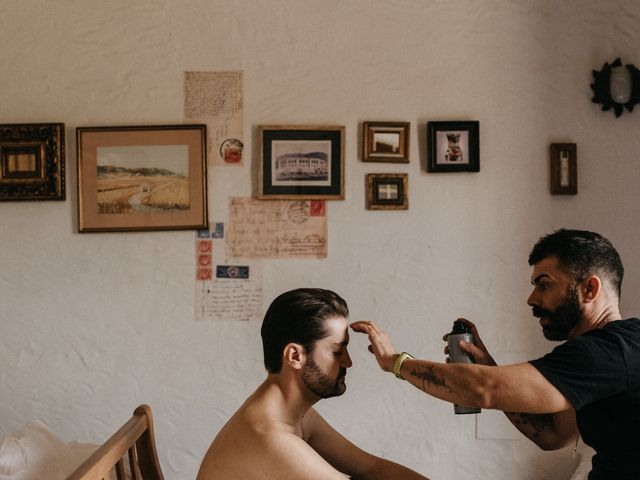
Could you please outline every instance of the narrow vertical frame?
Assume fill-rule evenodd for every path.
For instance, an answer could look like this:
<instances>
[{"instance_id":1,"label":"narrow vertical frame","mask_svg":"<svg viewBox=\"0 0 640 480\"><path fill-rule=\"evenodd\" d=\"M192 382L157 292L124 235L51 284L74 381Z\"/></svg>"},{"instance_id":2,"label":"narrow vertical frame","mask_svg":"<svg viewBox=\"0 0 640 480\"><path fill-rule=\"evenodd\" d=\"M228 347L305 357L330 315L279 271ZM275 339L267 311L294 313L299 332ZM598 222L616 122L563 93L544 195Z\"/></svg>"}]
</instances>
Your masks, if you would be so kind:
<instances>
[{"instance_id":1,"label":"narrow vertical frame","mask_svg":"<svg viewBox=\"0 0 640 480\"><path fill-rule=\"evenodd\" d=\"M574 143L552 143L550 146L550 193L554 195L577 195L577 145Z\"/></svg>"}]
</instances>

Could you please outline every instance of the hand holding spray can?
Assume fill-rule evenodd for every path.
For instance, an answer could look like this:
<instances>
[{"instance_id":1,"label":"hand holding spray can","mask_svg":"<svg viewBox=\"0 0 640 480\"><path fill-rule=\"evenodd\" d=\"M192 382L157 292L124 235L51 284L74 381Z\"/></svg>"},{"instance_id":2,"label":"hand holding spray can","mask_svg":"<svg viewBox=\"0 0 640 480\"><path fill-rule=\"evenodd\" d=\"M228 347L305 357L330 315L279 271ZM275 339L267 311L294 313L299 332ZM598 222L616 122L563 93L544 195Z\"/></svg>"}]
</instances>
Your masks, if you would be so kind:
<instances>
[{"instance_id":1,"label":"hand holding spray can","mask_svg":"<svg viewBox=\"0 0 640 480\"><path fill-rule=\"evenodd\" d=\"M453 324L453 328L448 337L449 355L451 363L464 363L468 364L475 363L471 355L460 348L460 341L464 341L473 344L474 338L467 326L457 319ZM480 413L482 409L475 407L471 407L454 404L454 412L457 414Z\"/></svg>"}]
</instances>

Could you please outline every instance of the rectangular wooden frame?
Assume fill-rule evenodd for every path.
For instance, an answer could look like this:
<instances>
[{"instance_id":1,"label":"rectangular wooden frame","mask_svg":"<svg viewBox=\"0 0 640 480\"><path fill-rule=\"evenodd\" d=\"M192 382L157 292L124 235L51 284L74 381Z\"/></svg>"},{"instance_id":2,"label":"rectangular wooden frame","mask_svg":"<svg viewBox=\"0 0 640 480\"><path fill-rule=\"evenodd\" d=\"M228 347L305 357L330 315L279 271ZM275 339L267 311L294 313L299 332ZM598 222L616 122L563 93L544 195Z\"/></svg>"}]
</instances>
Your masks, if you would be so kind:
<instances>
[{"instance_id":1,"label":"rectangular wooden frame","mask_svg":"<svg viewBox=\"0 0 640 480\"><path fill-rule=\"evenodd\" d=\"M391 174L366 174L366 187L367 197L366 208L370 210L408 210L408 174L404 173L393 173ZM396 187L394 191L390 193L388 198L382 198L380 194L380 186Z\"/></svg>"},{"instance_id":2,"label":"rectangular wooden frame","mask_svg":"<svg viewBox=\"0 0 640 480\"><path fill-rule=\"evenodd\" d=\"M433 121L427 123L427 152L428 156L427 167L427 172L476 172L480 171L479 148L479 121ZM450 151L452 145L456 145L459 140L464 144L456 151ZM457 134L457 139L453 138Z\"/></svg>"},{"instance_id":3,"label":"rectangular wooden frame","mask_svg":"<svg viewBox=\"0 0 640 480\"><path fill-rule=\"evenodd\" d=\"M363 162L409 163L410 133L410 122L378 122L368 121L363 123ZM388 138L381 138L384 136Z\"/></svg>"},{"instance_id":4,"label":"rectangular wooden frame","mask_svg":"<svg viewBox=\"0 0 640 480\"><path fill-rule=\"evenodd\" d=\"M134 126L80 127L76 129L78 181L78 223L80 232L168 230L179 229L199 229L207 227L206 125L163 125L159 126ZM117 161L123 164L98 165L100 157L104 161Z\"/></svg>"},{"instance_id":5,"label":"rectangular wooden frame","mask_svg":"<svg viewBox=\"0 0 640 480\"><path fill-rule=\"evenodd\" d=\"M65 123L38 123L34 124L0 124L0 201L24 201L65 200Z\"/></svg>"},{"instance_id":6,"label":"rectangular wooden frame","mask_svg":"<svg viewBox=\"0 0 640 480\"><path fill-rule=\"evenodd\" d=\"M552 143L550 146L550 194L573 195L577 194L577 145L574 143Z\"/></svg>"},{"instance_id":7,"label":"rectangular wooden frame","mask_svg":"<svg viewBox=\"0 0 640 480\"><path fill-rule=\"evenodd\" d=\"M259 144L261 148L257 199L309 199L344 200L344 126L288 126L260 126L258 130L259 136Z\"/></svg>"}]
</instances>

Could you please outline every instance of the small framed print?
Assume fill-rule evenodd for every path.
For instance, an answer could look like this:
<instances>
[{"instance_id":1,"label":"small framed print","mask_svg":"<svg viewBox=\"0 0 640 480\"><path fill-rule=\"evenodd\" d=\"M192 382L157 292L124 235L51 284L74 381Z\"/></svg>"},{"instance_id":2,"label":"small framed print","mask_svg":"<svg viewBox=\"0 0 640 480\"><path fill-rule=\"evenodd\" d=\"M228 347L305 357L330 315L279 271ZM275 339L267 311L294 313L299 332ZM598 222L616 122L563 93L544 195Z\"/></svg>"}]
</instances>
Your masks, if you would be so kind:
<instances>
[{"instance_id":1,"label":"small framed print","mask_svg":"<svg viewBox=\"0 0 640 480\"><path fill-rule=\"evenodd\" d=\"M479 121L434 121L427 123L427 149L428 155L427 172L478 172L480 168L479 157Z\"/></svg>"},{"instance_id":2,"label":"small framed print","mask_svg":"<svg viewBox=\"0 0 640 480\"><path fill-rule=\"evenodd\" d=\"M368 121L363 123L363 161L368 162L409 163L409 157L410 123L406 122L372 122Z\"/></svg>"},{"instance_id":3,"label":"small framed print","mask_svg":"<svg viewBox=\"0 0 640 480\"><path fill-rule=\"evenodd\" d=\"M76 128L78 164L78 219L80 232L197 229L207 228L206 133L206 125L164 125L158 126L84 127Z\"/></svg>"},{"instance_id":4,"label":"small framed print","mask_svg":"<svg viewBox=\"0 0 640 480\"><path fill-rule=\"evenodd\" d=\"M574 143L552 143L550 146L550 190L551 194L566 195L573 195L577 194L577 145Z\"/></svg>"},{"instance_id":5,"label":"small framed print","mask_svg":"<svg viewBox=\"0 0 640 480\"><path fill-rule=\"evenodd\" d=\"M259 143L261 150L257 199L283 199L338 200L344 199L344 126L259 126Z\"/></svg>"},{"instance_id":6,"label":"small framed print","mask_svg":"<svg viewBox=\"0 0 640 480\"><path fill-rule=\"evenodd\" d=\"M399 173L397 174L368 174L366 177L366 186L367 196L366 207L370 210L408 210L408 174Z\"/></svg>"},{"instance_id":7,"label":"small framed print","mask_svg":"<svg viewBox=\"0 0 640 480\"><path fill-rule=\"evenodd\" d=\"M24 201L65 200L65 123L39 123L35 124L0 124L0 201Z\"/></svg>"}]
</instances>

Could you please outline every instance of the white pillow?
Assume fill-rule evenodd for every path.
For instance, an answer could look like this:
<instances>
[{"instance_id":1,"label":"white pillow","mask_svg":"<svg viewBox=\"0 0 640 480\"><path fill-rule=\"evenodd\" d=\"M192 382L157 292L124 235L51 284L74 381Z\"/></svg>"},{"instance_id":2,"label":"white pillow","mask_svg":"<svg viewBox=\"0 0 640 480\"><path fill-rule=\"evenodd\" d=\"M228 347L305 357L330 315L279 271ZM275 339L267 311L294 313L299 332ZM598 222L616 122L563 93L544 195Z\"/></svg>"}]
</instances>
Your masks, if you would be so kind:
<instances>
[{"instance_id":1,"label":"white pillow","mask_svg":"<svg viewBox=\"0 0 640 480\"><path fill-rule=\"evenodd\" d=\"M83 444L75 442L66 443L56 436L41 421L31 421L8 436L0 444L0 480L63 480L99 446L94 444Z\"/></svg>"}]
</instances>

